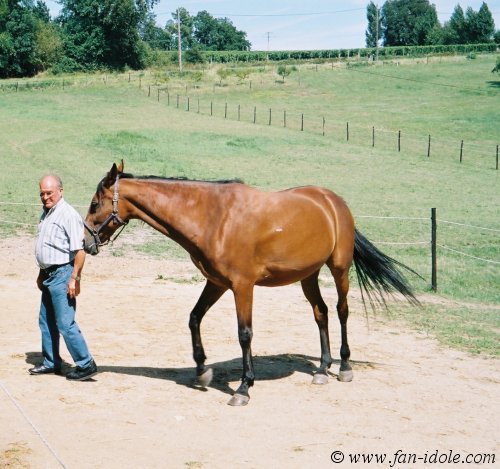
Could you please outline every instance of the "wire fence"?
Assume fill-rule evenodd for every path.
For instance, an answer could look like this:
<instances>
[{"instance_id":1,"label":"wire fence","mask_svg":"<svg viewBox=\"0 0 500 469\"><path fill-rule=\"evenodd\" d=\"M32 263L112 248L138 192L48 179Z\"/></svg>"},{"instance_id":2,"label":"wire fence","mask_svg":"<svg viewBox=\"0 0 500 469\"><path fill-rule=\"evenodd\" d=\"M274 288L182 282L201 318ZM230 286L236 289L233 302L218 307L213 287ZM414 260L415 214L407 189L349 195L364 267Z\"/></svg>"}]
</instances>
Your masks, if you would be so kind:
<instances>
[{"instance_id":1,"label":"wire fence","mask_svg":"<svg viewBox=\"0 0 500 469\"><path fill-rule=\"evenodd\" d=\"M500 229L441 219L436 218L435 209L431 209L431 216L423 217L360 215L356 217L357 223L366 225L366 221L379 221L394 224L398 222L411 223L409 228L403 229L399 226L391 230L391 234L395 239L391 240L383 239L373 239L374 244L386 246L405 251L416 249L420 252L419 256L429 259L431 287L437 291L437 262L435 257L438 250L440 259L449 256L459 257L476 263L476 267L487 264L491 266L500 266L500 259L471 254L475 250L484 250L488 253L500 254ZM17 221L22 215L13 213L27 207L39 210L41 204L29 203L0 201L0 205L9 209L11 219L4 217L0 218L0 232L10 227L9 232L15 232L11 228L19 228L32 235L36 233L37 224L30 221L37 217L35 213L29 214L30 220ZM474 232L466 243L462 243L463 235L459 233L444 233L444 228L459 230L468 230ZM148 241L164 239L164 236L151 230L151 236L140 238ZM73 204L83 216L88 205ZM470 240L478 239L478 231L481 235L481 244ZM500 277L500 270L495 274ZM369 231L380 231L375 228ZM463 249L467 246L468 252Z\"/></svg>"},{"instance_id":2,"label":"wire fence","mask_svg":"<svg viewBox=\"0 0 500 469\"><path fill-rule=\"evenodd\" d=\"M166 84L158 80L157 72L130 73L124 74L78 76L60 79L23 81L12 81L0 85L0 91L43 90L54 89L64 90L71 87L89 87L103 85L129 84L146 92L148 96L181 110L214 117L262 125L272 126L330 137L335 140L373 148L382 148L392 151L401 152L431 159L438 158L442 160L446 158L478 167L498 170L500 163L500 153L498 141L489 140L481 141L413 133L403 128L395 129L374 125L361 124L350 121L343 121L329 110L301 111L297 109L289 110L261 104L257 105L249 104L247 97L243 103L232 102L216 94L217 89L226 90L231 87L252 90L270 87L270 81L246 80L231 84L214 83L210 85L193 82ZM211 93L213 98L207 97Z\"/></svg>"},{"instance_id":3,"label":"wire fence","mask_svg":"<svg viewBox=\"0 0 500 469\"><path fill-rule=\"evenodd\" d=\"M171 87L147 85L147 95L178 109L199 114L261 125L276 126L298 131L312 133L337 140L375 148L381 147L389 150L431 158L450 158L461 163L468 162L474 165L499 170L499 144L491 141L471 141L426 135L419 135L399 129L389 129L372 125L360 125L348 121L340 122L338 118L316 111L314 115L294 110L278 109L263 105L241 104L215 98L211 99L190 96L184 93L171 93Z\"/></svg>"}]
</instances>

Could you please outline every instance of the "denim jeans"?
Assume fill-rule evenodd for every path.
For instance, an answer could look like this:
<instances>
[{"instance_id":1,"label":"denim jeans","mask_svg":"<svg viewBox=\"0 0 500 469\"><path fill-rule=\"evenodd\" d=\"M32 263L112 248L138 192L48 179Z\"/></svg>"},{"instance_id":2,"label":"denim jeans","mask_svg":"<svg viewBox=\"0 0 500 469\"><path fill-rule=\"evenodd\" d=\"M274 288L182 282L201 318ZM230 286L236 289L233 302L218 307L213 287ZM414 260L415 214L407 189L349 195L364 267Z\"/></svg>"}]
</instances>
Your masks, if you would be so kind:
<instances>
[{"instance_id":1,"label":"denim jeans","mask_svg":"<svg viewBox=\"0 0 500 469\"><path fill-rule=\"evenodd\" d=\"M42 339L42 351L44 358L43 365L60 369L62 361L59 351L59 340L61 334L64 339L67 348L73 360L78 367L85 368L90 364L92 358L80 328L75 321L76 305L76 299L70 299L67 293L67 286L74 267L70 264L66 264L52 271L44 277L39 317L39 323Z\"/></svg>"}]
</instances>

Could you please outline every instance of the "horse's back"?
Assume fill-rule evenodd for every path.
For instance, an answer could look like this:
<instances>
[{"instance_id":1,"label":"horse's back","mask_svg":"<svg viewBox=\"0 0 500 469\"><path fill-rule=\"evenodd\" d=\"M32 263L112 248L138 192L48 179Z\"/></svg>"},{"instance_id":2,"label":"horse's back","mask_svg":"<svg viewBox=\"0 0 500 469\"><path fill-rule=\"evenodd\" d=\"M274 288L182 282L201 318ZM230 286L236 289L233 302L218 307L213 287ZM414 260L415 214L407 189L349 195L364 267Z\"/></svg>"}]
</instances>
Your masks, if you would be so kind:
<instances>
[{"instance_id":1,"label":"horse's back","mask_svg":"<svg viewBox=\"0 0 500 469\"><path fill-rule=\"evenodd\" d=\"M226 235L231 232L232 236L224 236L232 244L236 242L239 260L249 269L250 265L254 266L258 284L273 286L299 280L311 274L333 259L335 264L340 263L348 267L351 263L354 234L352 215L344 201L330 190L312 186L299 187L276 192L264 192L244 186L234 188L237 192L231 205L231 214L227 217ZM226 246L226 252L231 251L230 246Z\"/></svg>"}]
</instances>

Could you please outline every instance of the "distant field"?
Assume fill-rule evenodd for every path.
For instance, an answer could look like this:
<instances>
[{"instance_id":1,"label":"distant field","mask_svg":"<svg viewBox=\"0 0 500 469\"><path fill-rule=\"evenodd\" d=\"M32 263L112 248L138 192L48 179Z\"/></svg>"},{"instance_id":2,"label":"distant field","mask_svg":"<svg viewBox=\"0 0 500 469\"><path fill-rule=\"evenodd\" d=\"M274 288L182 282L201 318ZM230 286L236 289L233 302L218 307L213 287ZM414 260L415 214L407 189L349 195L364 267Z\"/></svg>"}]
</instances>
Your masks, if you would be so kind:
<instances>
[{"instance_id":1,"label":"distant field","mask_svg":"<svg viewBox=\"0 0 500 469\"><path fill-rule=\"evenodd\" d=\"M25 231L33 234L39 208L37 181L45 172L58 171L66 184L66 198L84 213L97 184L112 163L124 159L127 170L134 173L218 179L238 177L265 190L275 190L297 185L314 184L329 187L344 197L355 215L359 228L382 249L420 272L427 280L411 279L419 291L427 292L430 281L430 246L420 243L430 241L430 208L437 207L438 219L461 224L438 224L438 243L450 249L438 248L438 293L458 302L443 318L447 331L456 323L471 325L464 340L475 350L497 350L500 295L500 207L499 172L495 168L495 148L500 142L500 77L491 73L496 57L489 55L470 60L460 57L444 60L438 59L390 63L374 67L354 67L302 64L282 82L274 68L259 66L243 81L233 76L221 81L214 68L205 69L200 80L166 75L164 71L125 75L66 77L64 90L60 78L57 85L29 91L0 91L0 161L2 169L0 192L0 234L6 236ZM169 241L155 238L139 248L154 255L185 256ZM430 307L425 309L431 319L424 323L419 315L417 328L434 326L442 308ZM117 246L117 255L127 253L127 231ZM427 156L428 134L432 134L431 158ZM464 140L463 163L459 162L460 140ZM397 131L402 130L401 151L397 149ZM372 128L376 128L376 142L372 148ZM347 121L350 129L349 143L345 134ZM306 125L300 131L302 113ZM286 110L286 129L282 119ZM325 117L325 136L321 123ZM253 124L254 108L258 117Z\"/></svg>"}]
</instances>

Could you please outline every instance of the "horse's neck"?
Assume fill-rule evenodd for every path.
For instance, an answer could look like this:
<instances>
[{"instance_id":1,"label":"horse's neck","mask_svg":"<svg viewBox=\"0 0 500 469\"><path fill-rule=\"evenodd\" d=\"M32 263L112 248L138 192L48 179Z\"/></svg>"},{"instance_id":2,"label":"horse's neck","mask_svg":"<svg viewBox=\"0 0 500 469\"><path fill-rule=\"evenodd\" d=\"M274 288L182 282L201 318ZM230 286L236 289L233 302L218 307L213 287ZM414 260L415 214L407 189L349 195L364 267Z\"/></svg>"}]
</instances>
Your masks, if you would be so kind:
<instances>
[{"instance_id":1,"label":"horse's neck","mask_svg":"<svg viewBox=\"0 0 500 469\"><path fill-rule=\"evenodd\" d=\"M126 191L123 195L133 207L132 218L140 219L162 233L183 244L181 238L186 237L188 238L202 231L208 220L207 216L210 197L210 185L187 182L145 180L136 179L127 181Z\"/></svg>"}]
</instances>

